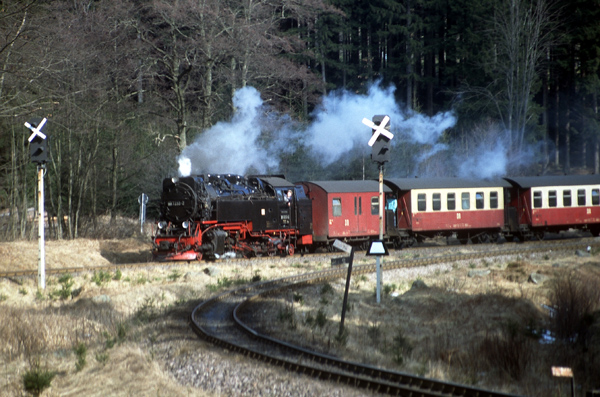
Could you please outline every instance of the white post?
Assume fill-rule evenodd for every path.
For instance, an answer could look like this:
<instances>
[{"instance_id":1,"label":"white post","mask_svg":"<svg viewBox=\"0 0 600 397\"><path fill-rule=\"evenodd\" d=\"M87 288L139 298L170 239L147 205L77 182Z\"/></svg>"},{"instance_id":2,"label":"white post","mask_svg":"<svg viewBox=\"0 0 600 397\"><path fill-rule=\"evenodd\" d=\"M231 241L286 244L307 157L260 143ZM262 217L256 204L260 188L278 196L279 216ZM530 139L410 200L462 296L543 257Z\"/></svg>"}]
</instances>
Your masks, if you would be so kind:
<instances>
[{"instance_id":1,"label":"white post","mask_svg":"<svg viewBox=\"0 0 600 397\"><path fill-rule=\"evenodd\" d=\"M44 290L45 290L45 239L44 216L44 178L45 164L38 164L38 215L39 237L39 252L38 275L38 288Z\"/></svg>"},{"instance_id":2,"label":"white post","mask_svg":"<svg viewBox=\"0 0 600 397\"><path fill-rule=\"evenodd\" d=\"M383 164L379 164L379 239L383 242L383 217L384 213L383 186ZM381 255L376 256L376 278L377 276L376 284L377 282L376 291L376 299L378 304L380 303L381 299Z\"/></svg>"}]
</instances>

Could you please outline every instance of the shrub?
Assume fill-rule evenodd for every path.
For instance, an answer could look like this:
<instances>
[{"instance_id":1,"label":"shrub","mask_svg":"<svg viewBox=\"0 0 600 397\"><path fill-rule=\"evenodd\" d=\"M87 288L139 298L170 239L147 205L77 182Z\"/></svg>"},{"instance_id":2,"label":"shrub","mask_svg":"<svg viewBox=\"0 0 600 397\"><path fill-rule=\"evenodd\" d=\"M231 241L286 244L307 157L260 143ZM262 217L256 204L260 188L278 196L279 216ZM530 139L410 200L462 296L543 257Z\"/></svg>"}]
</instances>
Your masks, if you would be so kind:
<instances>
[{"instance_id":1,"label":"shrub","mask_svg":"<svg viewBox=\"0 0 600 397\"><path fill-rule=\"evenodd\" d=\"M152 321L158 317L158 309L155 303L155 299L151 297L146 297L143 303L138 309L135 314L135 318L139 320L140 322L145 323Z\"/></svg>"},{"instance_id":2,"label":"shrub","mask_svg":"<svg viewBox=\"0 0 600 397\"><path fill-rule=\"evenodd\" d=\"M115 275L113 276L113 280L117 281L121 280L122 276L122 271L119 269L118 268L115 272Z\"/></svg>"},{"instance_id":3,"label":"shrub","mask_svg":"<svg viewBox=\"0 0 600 397\"><path fill-rule=\"evenodd\" d=\"M509 375L514 380L520 380L525 376L525 371L532 361L534 356L534 352L533 339L526 336L525 332L521 332L520 327L515 323L508 323L497 333L486 335L483 340L480 346L480 357L487 361L490 367Z\"/></svg>"},{"instance_id":4,"label":"shrub","mask_svg":"<svg viewBox=\"0 0 600 397\"><path fill-rule=\"evenodd\" d=\"M550 287L549 298L550 304L554 310L551 320L554 333L556 337L564 341L575 342L584 338L590 325L593 312L600 307L600 283L597 279L589 278L585 278L573 272L570 272L556 277Z\"/></svg>"},{"instance_id":5,"label":"shrub","mask_svg":"<svg viewBox=\"0 0 600 397\"><path fill-rule=\"evenodd\" d=\"M293 319L293 312L291 308L286 306L285 308L279 310L278 314L278 318L280 322L292 321Z\"/></svg>"},{"instance_id":6,"label":"shrub","mask_svg":"<svg viewBox=\"0 0 600 397\"><path fill-rule=\"evenodd\" d=\"M77 358L76 369L77 371L81 371L85 366L86 363L87 349L86 345L82 343L79 343L74 349Z\"/></svg>"},{"instance_id":7,"label":"shrub","mask_svg":"<svg viewBox=\"0 0 600 397\"><path fill-rule=\"evenodd\" d=\"M321 309L319 309L316 316L315 320L315 324L319 327L322 328L326 325L327 321L327 318L323 310Z\"/></svg>"},{"instance_id":8,"label":"shrub","mask_svg":"<svg viewBox=\"0 0 600 397\"><path fill-rule=\"evenodd\" d=\"M383 291L385 295L389 295L394 291L398 288L397 287L396 284L384 284Z\"/></svg>"},{"instance_id":9,"label":"shrub","mask_svg":"<svg viewBox=\"0 0 600 397\"><path fill-rule=\"evenodd\" d=\"M67 299L71 297L72 291L72 287L75 283L71 274L66 274L62 276L58 280L61 285L61 289L53 292L52 295L58 297L62 299Z\"/></svg>"},{"instance_id":10,"label":"shrub","mask_svg":"<svg viewBox=\"0 0 600 397\"><path fill-rule=\"evenodd\" d=\"M106 271L99 270L98 272L94 271L94 273L92 277L92 281L96 283L97 286L101 286L109 282L112 278L112 277L109 272L104 272Z\"/></svg>"},{"instance_id":11,"label":"shrub","mask_svg":"<svg viewBox=\"0 0 600 397\"><path fill-rule=\"evenodd\" d=\"M30 370L26 371L22 378L24 387L25 390L35 396L39 396L45 389L49 387L56 373L45 369L41 369L38 362L32 366Z\"/></svg>"},{"instance_id":12,"label":"shrub","mask_svg":"<svg viewBox=\"0 0 600 397\"><path fill-rule=\"evenodd\" d=\"M400 329L398 329L396 334L393 339L392 345L390 351L392 353L394 361L401 366L404 362L405 356L411 354L413 347L409 341L404 335L403 331Z\"/></svg>"},{"instance_id":13,"label":"shrub","mask_svg":"<svg viewBox=\"0 0 600 397\"><path fill-rule=\"evenodd\" d=\"M180 272L176 269L174 269L171 274L167 277L170 281L174 281L173 282L177 280L182 276Z\"/></svg>"},{"instance_id":14,"label":"shrub","mask_svg":"<svg viewBox=\"0 0 600 397\"><path fill-rule=\"evenodd\" d=\"M301 304L301 306L304 302L302 294L294 293L293 294L293 301Z\"/></svg>"},{"instance_id":15,"label":"shrub","mask_svg":"<svg viewBox=\"0 0 600 397\"><path fill-rule=\"evenodd\" d=\"M334 292L333 288L330 283L325 283L321 288L321 292L320 290L321 295L330 294Z\"/></svg>"},{"instance_id":16,"label":"shrub","mask_svg":"<svg viewBox=\"0 0 600 397\"><path fill-rule=\"evenodd\" d=\"M107 362L109 358L109 356L107 352L102 352L104 353L98 353L95 355L96 361L98 361L101 365L105 365Z\"/></svg>"},{"instance_id":17,"label":"shrub","mask_svg":"<svg viewBox=\"0 0 600 397\"><path fill-rule=\"evenodd\" d=\"M368 327L367 332L367 336L371 339L372 343L377 344L378 344L381 336L381 328L379 324L373 324Z\"/></svg>"}]
</instances>

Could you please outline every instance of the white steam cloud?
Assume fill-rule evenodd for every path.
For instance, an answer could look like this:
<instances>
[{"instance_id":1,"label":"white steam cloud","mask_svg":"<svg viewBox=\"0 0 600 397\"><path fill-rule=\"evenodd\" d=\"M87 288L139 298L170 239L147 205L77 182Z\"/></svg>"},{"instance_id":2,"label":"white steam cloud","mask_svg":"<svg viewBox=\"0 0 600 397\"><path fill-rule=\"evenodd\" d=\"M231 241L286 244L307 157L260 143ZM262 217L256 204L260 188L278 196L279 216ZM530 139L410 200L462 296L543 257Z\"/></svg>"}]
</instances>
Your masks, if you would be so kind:
<instances>
[{"instance_id":1,"label":"white steam cloud","mask_svg":"<svg viewBox=\"0 0 600 397\"><path fill-rule=\"evenodd\" d=\"M233 98L233 104L237 110L230 122L219 122L209 129L200 134L197 140L184 149L178 160L180 165L179 171L182 176L205 173L228 173L243 174L252 167L259 173L266 172L269 167L276 167L278 159L270 154L259 141L262 133L263 115L262 111L263 103L257 90L251 86L237 90Z\"/></svg>"},{"instance_id":2,"label":"white steam cloud","mask_svg":"<svg viewBox=\"0 0 600 397\"><path fill-rule=\"evenodd\" d=\"M318 155L323 164L327 165L337 160L357 145L366 145L371 135L371 130L362 123L363 118L371 118L375 115L389 115L391 122L391 130L394 135L401 135L391 142L397 146L402 141L414 142L422 144L436 145L436 152L441 148L436 144L445 130L455 125L456 119L452 112L439 113L431 118L412 111L403 111L397 103L394 96L395 87L382 88L378 82L370 87L366 95L353 94L346 91L337 91L329 93L324 99L322 104L312 114L314 121L304 133L306 137L302 142Z\"/></svg>"},{"instance_id":3,"label":"white steam cloud","mask_svg":"<svg viewBox=\"0 0 600 397\"><path fill-rule=\"evenodd\" d=\"M493 138L480 143L470 156L459 158L448 153L449 146L442 140L444 132L456 124L456 118L453 112L445 112L429 117L400 107L394 98L395 86L384 88L376 83L371 86L365 96L344 91L337 91L329 93L311 115L311 124L302 126L298 123L292 123L290 116L278 114L265 106L258 91L251 87L242 88L235 93L233 103L237 110L230 121L222 121L200 134L198 138L184 150L178 159L180 175L211 173L277 173L281 156L293 153L302 145L323 167L335 162L357 148L363 153L369 152L367 144L372 131L361 122L363 118L371 118L375 115L389 115L391 120L391 130L394 135L392 156L401 156L400 146L408 143L419 146L418 154L412 152L414 162L420 163L440 154L448 158L453 165L444 165L440 167L450 175L482 178L504 175L509 161L506 155L507 145L493 133L488 134ZM413 170L419 170L418 164Z\"/></svg>"}]
</instances>

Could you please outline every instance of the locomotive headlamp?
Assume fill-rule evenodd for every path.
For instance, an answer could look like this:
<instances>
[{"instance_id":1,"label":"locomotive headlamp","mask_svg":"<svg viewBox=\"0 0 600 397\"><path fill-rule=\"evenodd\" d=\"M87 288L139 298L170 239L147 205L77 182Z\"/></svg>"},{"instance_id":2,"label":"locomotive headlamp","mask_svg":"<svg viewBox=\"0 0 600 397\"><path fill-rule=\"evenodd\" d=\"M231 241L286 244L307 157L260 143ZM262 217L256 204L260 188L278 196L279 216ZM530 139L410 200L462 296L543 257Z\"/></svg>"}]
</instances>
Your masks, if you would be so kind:
<instances>
[{"instance_id":1,"label":"locomotive headlamp","mask_svg":"<svg viewBox=\"0 0 600 397\"><path fill-rule=\"evenodd\" d=\"M168 223L164 221L160 221L159 223L158 221L158 227L159 229L163 229L166 228L167 224Z\"/></svg>"},{"instance_id":2,"label":"locomotive headlamp","mask_svg":"<svg viewBox=\"0 0 600 397\"><path fill-rule=\"evenodd\" d=\"M174 178L171 178L172 183L177 183L179 180L180 179L176 177L172 177Z\"/></svg>"},{"instance_id":3,"label":"locomotive headlamp","mask_svg":"<svg viewBox=\"0 0 600 397\"><path fill-rule=\"evenodd\" d=\"M185 221L183 222L182 223L182 227L186 229L188 228L190 224L189 221Z\"/></svg>"}]
</instances>

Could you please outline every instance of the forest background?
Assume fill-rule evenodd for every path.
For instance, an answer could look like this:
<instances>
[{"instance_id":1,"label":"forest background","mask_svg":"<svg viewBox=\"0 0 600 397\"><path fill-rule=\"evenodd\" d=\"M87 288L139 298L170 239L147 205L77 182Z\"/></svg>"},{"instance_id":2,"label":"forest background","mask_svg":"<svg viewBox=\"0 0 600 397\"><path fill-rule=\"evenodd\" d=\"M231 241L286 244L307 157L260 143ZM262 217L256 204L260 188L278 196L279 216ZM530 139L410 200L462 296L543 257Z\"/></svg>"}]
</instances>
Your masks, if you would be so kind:
<instances>
[{"instance_id":1,"label":"forest background","mask_svg":"<svg viewBox=\"0 0 600 397\"><path fill-rule=\"evenodd\" d=\"M0 2L0 239L35 238L32 216L37 200L36 164L31 164L24 121L46 116L51 156L46 165L46 209L51 220L50 238L115 236L114 231L100 231L99 218L136 217L139 210L138 198L143 192L150 197L149 216L154 216L163 178L175 176L186 158L194 173L283 173L290 181L376 178L377 166L371 163L367 143L371 130L359 122L376 114L390 114L395 145L385 173L396 176L458 176L483 177L600 171L600 131L598 107L600 52L599 3L591 0L228 0L4 0Z\"/></svg>"}]
</instances>

